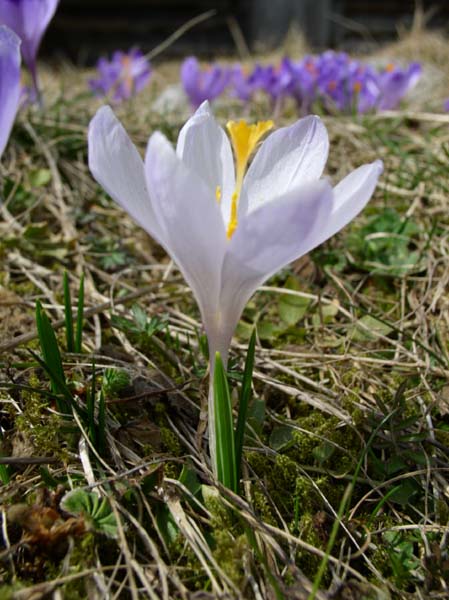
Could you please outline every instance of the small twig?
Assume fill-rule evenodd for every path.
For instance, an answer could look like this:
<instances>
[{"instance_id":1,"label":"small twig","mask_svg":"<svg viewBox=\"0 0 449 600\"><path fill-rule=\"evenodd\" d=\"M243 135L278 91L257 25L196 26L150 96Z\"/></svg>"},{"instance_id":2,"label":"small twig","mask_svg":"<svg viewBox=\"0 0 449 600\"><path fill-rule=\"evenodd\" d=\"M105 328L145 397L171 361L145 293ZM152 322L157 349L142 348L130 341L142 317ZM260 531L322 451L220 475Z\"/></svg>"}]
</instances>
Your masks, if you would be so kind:
<instances>
[{"instance_id":1,"label":"small twig","mask_svg":"<svg viewBox=\"0 0 449 600\"><path fill-rule=\"evenodd\" d=\"M180 391L184 391L186 387L193 380L190 380L180 385L177 385L156 390L146 391L136 395L123 398L119 398L106 400L106 404L120 404L129 402L134 401L142 400L149 397L155 396L166 393Z\"/></svg>"},{"instance_id":2,"label":"small twig","mask_svg":"<svg viewBox=\"0 0 449 600\"><path fill-rule=\"evenodd\" d=\"M241 28L237 20L234 16L229 16L227 19L227 24L237 50L237 52L241 60L251 60L251 53L247 44Z\"/></svg>"},{"instance_id":3,"label":"small twig","mask_svg":"<svg viewBox=\"0 0 449 600\"><path fill-rule=\"evenodd\" d=\"M192 28L201 23L216 15L217 11L216 9L211 9L196 16L191 19L178 28L178 29L165 40L157 46L145 56L146 59L151 60L160 54Z\"/></svg>"},{"instance_id":4,"label":"small twig","mask_svg":"<svg viewBox=\"0 0 449 600\"><path fill-rule=\"evenodd\" d=\"M27 465L46 464L50 464L54 463L59 462L59 459L55 457L0 457L0 464L7 465Z\"/></svg>"}]
</instances>

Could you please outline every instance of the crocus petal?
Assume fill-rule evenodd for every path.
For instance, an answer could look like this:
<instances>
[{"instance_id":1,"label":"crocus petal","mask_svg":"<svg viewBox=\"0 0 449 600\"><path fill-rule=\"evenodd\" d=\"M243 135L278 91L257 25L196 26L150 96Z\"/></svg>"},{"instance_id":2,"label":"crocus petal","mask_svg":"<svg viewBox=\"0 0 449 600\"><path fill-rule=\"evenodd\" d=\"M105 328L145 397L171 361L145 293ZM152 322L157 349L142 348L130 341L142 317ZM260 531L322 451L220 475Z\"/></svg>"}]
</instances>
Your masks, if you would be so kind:
<instances>
[{"instance_id":1,"label":"crocus petal","mask_svg":"<svg viewBox=\"0 0 449 600\"><path fill-rule=\"evenodd\" d=\"M339 231L358 215L365 206L371 197L377 184L379 178L383 171L383 164L381 160L376 160L375 162L361 166L349 174L334 188L334 202L332 212L323 230L322 242L324 241Z\"/></svg>"},{"instance_id":2,"label":"crocus petal","mask_svg":"<svg viewBox=\"0 0 449 600\"><path fill-rule=\"evenodd\" d=\"M213 322L218 302L220 275L226 243L225 229L220 209L214 195L204 181L182 161L166 138L161 133L157 132L151 136L148 144L145 162L145 171L148 188L152 198L155 212L164 230L165 240L162 244L177 264L191 288L197 300L206 329Z\"/></svg>"},{"instance_id":3,"label":"crocus petal","mask_svg":"<svg viewBox=\"0 0 449 600\"><path fill-rule=\"evenodd\" d=\"M422 73L422 66L418 63L411 63L406 71L399 69L381 76L381 96L378 105L379 110L388 110L396 108L404 96L416 85L420 78Z\"/></svg>"},{"instance_id":4,"label":"crocus petal","mask_svg":"<svg viewBox=\"0 0 449 600\"><path fill-rule=\"evenodd\" d=\"M40 43L44 33L58 6L59 0L0 0L0 23L8 26L15 31L22 41L22 52L25 62L31 67L34 63Z\"/></svg>"},{"instance_id":5,"label":"crocus petal","mask_svg":"<svg viewBox=\"0 0 449 600\"><path fill-rule=\"evenodd\" d=\"M158 241L162 244L163 236L153 209L146 185L143 161L128 135L110 107L105 106L100 108L90 123L88 137L89 167L94 177L111 197L125 210L130 214L137 223Z\"/></svg>"},{"instance_id":6,"label":"crocus petal","mask_svg":"<svg viewBox=\"0 0 449 600\"><path fill-rule=\"evenodd\" d=\"M321 120L315 116L310 116L302 119L293 125L277 130L266 139L257 153L244 180L242 197L239 210L243 214L248 210L250 211L300 185L320 178L322 174L328 155L329 142L326 129Z\"/></svg>"},{"instance_id":7,"label":"crocus petal","mask_svg":"<svg viewBox=\"0 0 449 600\"><path fill-rule=\"evenodd\" d=\"M177 144L177 153L184 163L204 181L214 195L218 194L221 208L225 224L229 219L231 199L235 186L234 162L230 142L223 129L219 126L210 110L209 103L205 101L183 127L180 132Z\"/></svg>"},{"instance_id":8,"label":"crocus petal","mask_svg":"<svg viewBox=\"0 0 449 600\"><path fill-rule=\"evenodd\" d=\"M222 319L226 326L223 335L229 342L246 303L251 296L262 283L278 270L304 254L322 241L321 234L322 226L333 207L333 195L331 186L327 181L322 180L301 186L256 209L241 220L230 242L223 266L220 302L224 312Z\"/></svg>"},{"instance_id":9,"label":"crocus petal","mask_svg":"<svg viewBox=\"0 0 449 600\"><path fill-rule=\"evenodd\" d=\"M182 84L185 92L189 98L192 105L197 106L201 104L202 98L200 101L201 91L199 88L200 68L198 61L195 57L191 56L186 58L181 65L180 75Z\"/></svg>"},{"instance_id":10,"label":"crocus petal","mask_svg":"<svg viewBox=\"0 0 449 600\"><path fill-rule=\"evenodd\" d=\"M21 93L20 78L20 41L17 35L5 26L1 26L0 29L0 157L6 145L13 125L18 108Z\"/></svg>"}]
</instances>

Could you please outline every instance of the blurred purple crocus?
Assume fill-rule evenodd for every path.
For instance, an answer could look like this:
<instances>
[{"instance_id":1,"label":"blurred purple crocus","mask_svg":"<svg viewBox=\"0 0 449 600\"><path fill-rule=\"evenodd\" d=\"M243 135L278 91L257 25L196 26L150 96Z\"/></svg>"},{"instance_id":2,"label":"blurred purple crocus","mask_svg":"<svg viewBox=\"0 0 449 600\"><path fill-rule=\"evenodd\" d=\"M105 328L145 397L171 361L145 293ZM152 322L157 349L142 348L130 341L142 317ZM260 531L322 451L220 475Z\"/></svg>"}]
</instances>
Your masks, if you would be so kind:
<instances>
[{"instance_id":1,"label":"blurred purple crocus","mask_svg":"<svg viewBox=\"0 0 449 600\"><path fill-rule=\"evenodd\" d=\"M301 115L309 114L316 96L317 81L319 72L318 71L315 58L311 56L307 56L298 63L295 63L288 58L284 58L282 62L282 66L284 74L284 78L290 78L286 86L289 92L296 101Z\"/></svg>"},{"instance_id":2,"label":"blurred purple crocus","mask_svg":"<svg viewBox=\"0 0 449 600\"><path fill-rule=\"evenodd\" d=\"M38 87L36 61L38 50L43 36L51 20L55 13L59 0L0 0L0 24L6 25L16 33L22 41L21 50L24 61L30 70L37 97L38 95Z\"/></svg>"},{"instance_id":3,"label":"blurred purple crocus","mask_svg":"<svg viewBox=\"0 0 449 600\"><path fill-rule=\"evenodd\" d=\"M254 94L260 87L259 69L257 67L248 73L246 69L240 65L236 65L232 68L230 81L232 85L232 95L240 99L241 101L246 103L252 100Z\"/></svg>"},{"instance_id":4,"label":"blurred purple crocus","mask_svg":"<svg viewBox=\"0 0 449 600\"><path fill-rule=\"evenodd\" d=\"M380 73L378 79L380 90L380 99L377 106L378 110L388 110L396 108L405 94L411 90L416 85L422 74L422 68L419 63L415 62L409 65L407 69L402 69L392 64L387 65L384 71Z\"/></svg>"},{"instance_id":5,"label":"blurred purple crocus","mask_svg":"<svg viewBox=\"0 0 449 600\"><path fill-rule=\"evenodd\" d=\"M193 108L196 109L206 100L211 101L215 99L224 91L231 79L231 73L229 69L215 65L211 65L202 69L197 59L193 56L185 59L181 66L181 79L184 90L188 97Z\"/></svg>"},{"instance_id":6,"label":"blurred purple crocus","mask_svg":"<svg viewBox=\"0 0 449 600\"><path fill-rule=\"evenodd\" d=\"M20 40L17 35L6 26L0 26L0 158L5 148L15 119L18 108L21 94L20 75Z\"/></svg>"},{"instance_id":7,"label":"blurred purple crocus","mask_svg":"<svg viewBox=\"0 0 449 600\"><path fill-rule=\"evenodd\" d=\"M128 99L142 90L150 81L152 70L149 62L140 50L133 48L127 53L120 51L114 52L111 60L104 58L100 58L97 64L98 77L94 79L89 80L89 87L94 94L101 97L110 97L111 101L116 104Z\"/></svg>"},{"instance_id":8,"label":"blurred purple crocus","mask_svg":"<svg viewBox=\"0 0 449 600\"><path fill-rule=\"evenodd\" d=\"M447 112L449 112L449 97L444 103L444 110Z\"/></svg>"},{"instance_id":9,"label":"blurred purple crocus","mask_svg":"<svg viewBox=\"0 0 449 600\"><path fill-rule=\"evenodd\" d=\"M269 65L265 66L256 66L257 77L260 83L260 87L270 96L274 104L278 105L284 97L290 93L291 89L291 73L285 68L285 64L282 63L278 66Z\"/></svg>"}]
</instances>

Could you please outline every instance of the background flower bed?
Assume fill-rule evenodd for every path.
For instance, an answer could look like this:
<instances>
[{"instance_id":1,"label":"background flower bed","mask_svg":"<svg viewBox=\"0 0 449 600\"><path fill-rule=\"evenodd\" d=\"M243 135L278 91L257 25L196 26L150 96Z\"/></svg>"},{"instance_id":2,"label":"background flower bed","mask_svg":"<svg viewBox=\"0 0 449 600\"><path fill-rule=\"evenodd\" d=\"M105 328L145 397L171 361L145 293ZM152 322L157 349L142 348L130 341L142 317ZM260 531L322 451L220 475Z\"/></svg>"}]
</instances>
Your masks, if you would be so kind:
<instances>
[{"instance_id":1,"label":"background flower bed","mask_svg":"<svg viewBox=\"0 0 449 600\"><path fill-rule=\"evenodd\" d=\"M0 168L3 180L1 313L3 454L19 457L52 456L56 463L9 467L10 483L0 488L1 503L8 515L8 544L3 546L2 592L10 594L39 585L62 586L65 597L85 597L87 588L121 590L122 597L176 597L193 597L198 589L213 597L226 590L233 597L307 596L329 538L346 486L370 441L350 504L346 508L321 588L332 597L428 598L444 596L448 569L444 539L447 523L448 335L446 286L448 278L447 115L428 113L440 97L431 77L443 87L447 71L447 44L424 33L385 51L385 57L409 59L417 50L425 63L424 92L418 88L405 109L394 114L354 117L325 116L333 147L327 173L335 182L360 163L382 158L386 173L367 211L338 237L282 273L257 293L245 312L232 352L231 373L238 381L249 327L258 323L254 399L244 467L245 495L232 513L224 489L219 501L198 446L203 375L207 364L198 330L198 315L189 291L162 251L111 202L93 181L86 167L86 126L100 102L86 94L86 75L65 66L40 74L48 106L44 114L32 108L21 114ZM87 317L84 354L65 356L65 374L82 398L92 383L92 354L94 348L97 386L103 390L107 406L106 447L100 459L84 442L76 423L68 429L53 412L54 406L41 392L49 387L27 351L13 336L33 330L35 300L39 298L55 321L62 316L62 268L67 268L74 297L84 271ZM161 128L174 140L185 115L153 112L152 106L159 93L179 75L179 63L159 64L149 88L118 111L132 137L143 151L148 131ZM104 523L61 509L60 498L70 486L88 486L107 497L117 525L110 539ZM216 106L219 120L238 117L236 104L228 101ZM292 121L294 110L286 112L277 126ZM253 546L245 534L245 526L256 532ZM269 118L261 104L253 118Z\"/></svg>"}]
</instances>

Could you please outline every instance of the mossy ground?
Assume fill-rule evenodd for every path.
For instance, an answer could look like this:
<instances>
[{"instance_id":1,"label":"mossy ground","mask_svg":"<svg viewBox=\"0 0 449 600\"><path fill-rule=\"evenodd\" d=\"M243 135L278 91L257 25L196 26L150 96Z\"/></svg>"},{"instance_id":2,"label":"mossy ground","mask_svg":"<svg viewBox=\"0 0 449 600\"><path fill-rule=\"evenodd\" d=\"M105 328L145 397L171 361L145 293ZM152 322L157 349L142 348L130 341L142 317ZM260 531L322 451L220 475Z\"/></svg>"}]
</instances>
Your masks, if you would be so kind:
<instances>
[{"instance_id":1,"label":"mossy ground","mask_svg":"<svg viewBox=\"0 0 449 600\"><path fill-rule=\"evenodd\" d=\"M43 72L46 111L30 108L21 113L0 167L2 197L0 310L2 343L1 408L2 454L17 460L3 469L0 499L3 509L0 573L0 598L44 597L60 589L63 598L308 598L326 552L330 554L316 598L448 598L449 558L447 553L449 428L449 262L449 117L436 113L448 89L448 45L437 36L415 31L412 36L376 55L409 59L411 50L425 58L427 94L414 94L405 110L377 115L324 117L332 141L327 175L336 181L362 163L381 158L386 169L372 201L362 215L335 238L273 278L249 302L232 347L230 365L232 386L238 386L250 326L258 327L253 399L246 442L241 499L216 486L208 466L202 412L207 391L207 363L198 312L182 277L160 249L105 194L90 176L86 162L86 129L99 103L85 92L86 73L64 67ZM82 272L85 277L86 317L82 354L64 353L64 368L69 387L82 404L87 402L95 362L96 389L102 391L106 404L106 443L101 455L85 441L87 433L76 419L60 416L45 373L28 350L39 351L33 326L35 300L40 299L54 323L63 317L63 270L67 270L75 300ZM160 63L152 87L117 112L142 152L150 132L160 128L174 141L185 115L154 113L151 103L174 76L178 65ZM71 517L58 504L62 493L80 486L108 497L119 525L115 540L97 532L69 529L62 544L60 533ZM244 111L234 100L217 105L218 119L242 118ZM253 108L252 118L270 116L264 103ZM290 106L277 124L289 124L296 116ZM64 327L57 326L59 345L65 351ZM24 502L34 509L32 520L20 509Z\"/></svg>"}]
</instances>

